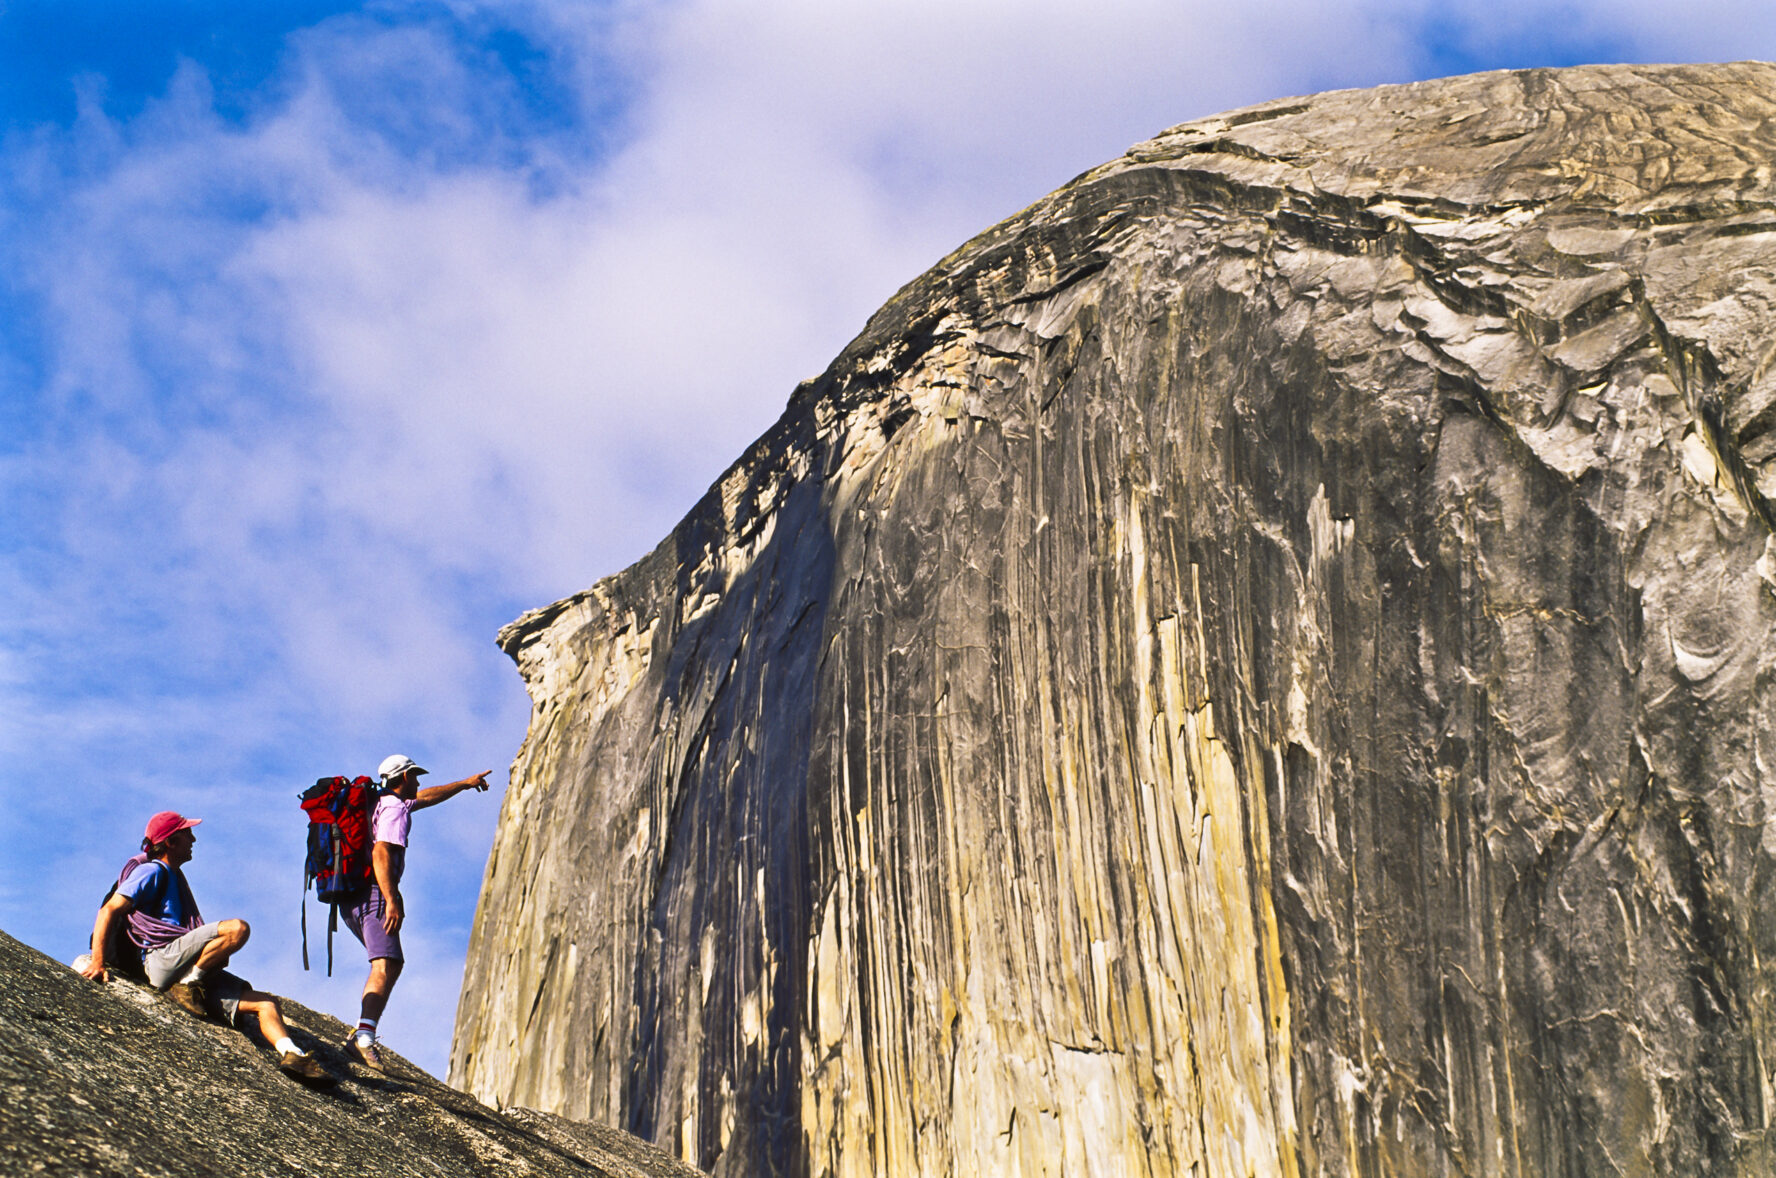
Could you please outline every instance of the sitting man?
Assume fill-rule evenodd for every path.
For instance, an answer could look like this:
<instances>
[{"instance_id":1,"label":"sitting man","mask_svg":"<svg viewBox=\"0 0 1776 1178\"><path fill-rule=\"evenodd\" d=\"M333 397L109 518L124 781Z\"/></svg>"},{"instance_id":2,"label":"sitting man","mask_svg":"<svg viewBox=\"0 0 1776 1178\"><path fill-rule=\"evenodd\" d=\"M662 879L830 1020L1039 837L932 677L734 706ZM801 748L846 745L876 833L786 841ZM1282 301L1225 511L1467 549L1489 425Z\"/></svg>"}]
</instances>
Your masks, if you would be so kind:
<instances>
[{"instance_id":1,"label":"sitting man","mask_svg":"<svg viewBox=\"0 0 1776 1178\"><path fill-rule=\"evenodd\" d=\"M99 910L93 931L90 961L81 972L90 979L105 981L109 977L107 953L121 942L112 940L113 926L119 919L126 923L127 943L142 954L141 964L151 986L170 995L181 1007L200 1018L211 1013L232 1025L240 1013L255 1016L262 1034L279 1054L279 1068L300 1080L327 1085L336 1080L317 1060L300 1050L289 1036L276 997L252 990L247 983L222 968L250 937L247 922L236 919L204 923L180 866L191 859L196 837L190 828L201 822L170 811L156 814L147 824L142 852L125 863L116 887Z\"/></svg>"}]
</instances>

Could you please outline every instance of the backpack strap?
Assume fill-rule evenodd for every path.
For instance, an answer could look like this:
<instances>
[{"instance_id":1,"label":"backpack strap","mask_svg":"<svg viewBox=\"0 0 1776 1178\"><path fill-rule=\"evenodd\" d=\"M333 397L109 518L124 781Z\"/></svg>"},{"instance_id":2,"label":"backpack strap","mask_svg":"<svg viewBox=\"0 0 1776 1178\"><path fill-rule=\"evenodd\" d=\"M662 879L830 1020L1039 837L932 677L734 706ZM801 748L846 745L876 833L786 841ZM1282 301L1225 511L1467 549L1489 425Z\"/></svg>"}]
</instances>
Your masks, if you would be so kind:
<instances>
[{"instance_id":1,"label":"backpack strap","mask_svg":"<svg viewBox=\"0 0 1776 1178\"><path fill-rule=\"evenodd\" d=\"M327 903L329 914L327 930L327 976L331 977L333 962L332 942L338 919L338 903ZM306 906L307 884L305 880L301 906L302 961L304 970L310 969L306 920Z\"/></svg>"}]
</instances>

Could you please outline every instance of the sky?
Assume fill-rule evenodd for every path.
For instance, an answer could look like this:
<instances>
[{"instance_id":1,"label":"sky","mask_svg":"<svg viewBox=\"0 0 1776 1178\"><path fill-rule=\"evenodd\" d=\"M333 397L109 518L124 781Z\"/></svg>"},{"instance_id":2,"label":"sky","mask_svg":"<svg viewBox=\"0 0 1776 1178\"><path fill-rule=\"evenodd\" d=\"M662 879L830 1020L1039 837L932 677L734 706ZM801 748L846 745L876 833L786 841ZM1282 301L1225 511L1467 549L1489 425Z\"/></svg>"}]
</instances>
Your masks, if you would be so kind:
<instances>
[{"instance_id":1,"label":"sky","mask_svg":"<svg viewBox=\"0 0 1776 1178\"><path fill-rule=\"evenodd\" d=\"M1492 69L1581 63L1776 59L1776 7L1763 0L1486 0L1093 1L407 0L359 4L296 0L0 0L0 815L12 850L0 858L0 929L66 962L84 950L96 907L156 810L203 817L188 874L207 918L246 918L255 930L236 972L349 1022L365 970L360 948L341 931L334 977L301 968L298 929L305 825L295 797L321 775L370 773L386 754L409 753L440 783L490 768L494 787L417 815L408 863L407 967L381 1026L388 1046L443 1076L473 912L509 768L528 725L529 698L493 636L505 622L617 572L652 548L893 292L969 237L1166 126L1276 97Z\"/></svg>"}]
</instances>

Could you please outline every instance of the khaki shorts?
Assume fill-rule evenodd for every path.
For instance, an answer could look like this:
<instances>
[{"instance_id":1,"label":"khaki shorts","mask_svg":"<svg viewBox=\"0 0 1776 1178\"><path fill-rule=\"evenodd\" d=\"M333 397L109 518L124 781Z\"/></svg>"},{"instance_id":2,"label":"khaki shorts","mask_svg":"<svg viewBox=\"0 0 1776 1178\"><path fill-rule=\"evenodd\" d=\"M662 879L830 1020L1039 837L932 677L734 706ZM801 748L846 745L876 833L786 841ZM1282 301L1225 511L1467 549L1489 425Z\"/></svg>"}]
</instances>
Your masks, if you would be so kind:
<instances>
[{"instance_id":1,"label":"khaki shorts","mask_svg":"<svg viewBox=\"0 0 1776 1178\"><path fill-rule=\"evenodd\" d=\"M149 981L156 990L165 991L185 974L209 942L219 935L219 923L211 922L190 931L170 943L144 952L143 965ZM238 1013L239 1000L251 989L247 982L224 970L211 973L204 979L203 988L210 1013L232 1024Z\"/></svg>"}]
</instances>

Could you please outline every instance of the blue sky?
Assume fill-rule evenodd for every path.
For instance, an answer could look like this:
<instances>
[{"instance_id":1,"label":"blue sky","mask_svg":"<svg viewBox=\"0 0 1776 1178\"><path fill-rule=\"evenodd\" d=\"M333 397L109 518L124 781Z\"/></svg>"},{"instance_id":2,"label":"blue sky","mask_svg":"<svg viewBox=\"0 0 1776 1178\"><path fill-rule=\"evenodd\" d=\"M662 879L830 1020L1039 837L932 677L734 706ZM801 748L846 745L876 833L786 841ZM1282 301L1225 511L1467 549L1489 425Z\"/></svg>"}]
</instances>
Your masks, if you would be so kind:
<instances>
[{"instance_id":1,"label":"blue sky","mask_svg":"<svg viewBox=\"0 0 1776 1178\"><path fill-rule=\"evenodd\" d=\"M300 970L296 940L303 825L295 794L321 774L369 772L389 752L408 752L443 780L490 768L500 789L528 722L528 699L492 636L505 621L619 570L654 544L894 290L968 237L1140 139L1178 122L1272 97L1495 68L1584 62L1776 59L1776 10L1764 3L1193 3L960 0L848 5L802 1L233 3L186 0L0 2L0 811L15 850L0 862L0 928L65 961L81 950L98 900L154 810L173 808L205 818L190 876L209 917L244 916L256 930L239 972L341 1017L354 1013L363 966L348 938L333 980ZM497 789L418 816L410 865L409 966L383 1025L390 1045L442 1075L467 936L500 798Z\"/></svg>"}]
</instances>

